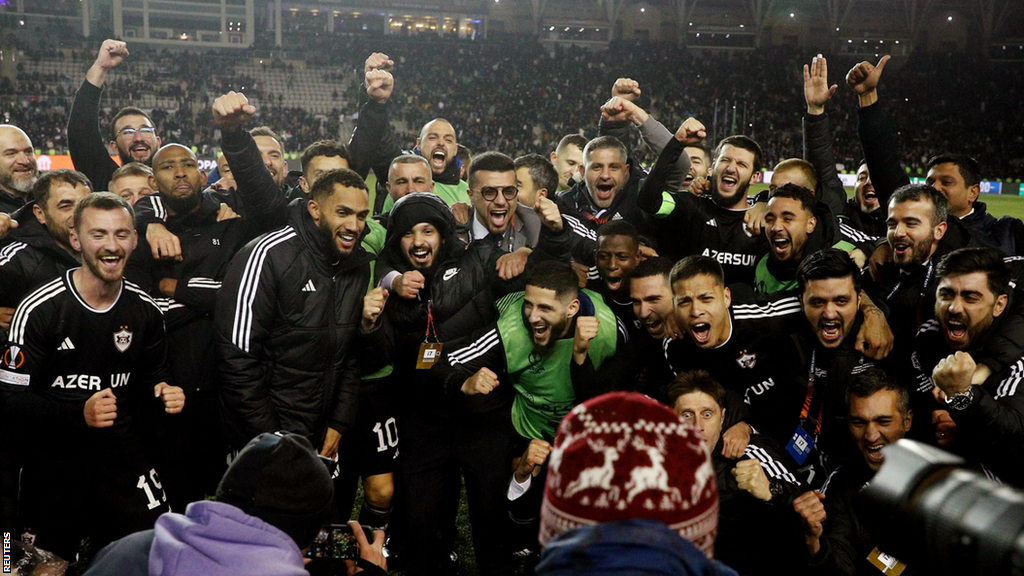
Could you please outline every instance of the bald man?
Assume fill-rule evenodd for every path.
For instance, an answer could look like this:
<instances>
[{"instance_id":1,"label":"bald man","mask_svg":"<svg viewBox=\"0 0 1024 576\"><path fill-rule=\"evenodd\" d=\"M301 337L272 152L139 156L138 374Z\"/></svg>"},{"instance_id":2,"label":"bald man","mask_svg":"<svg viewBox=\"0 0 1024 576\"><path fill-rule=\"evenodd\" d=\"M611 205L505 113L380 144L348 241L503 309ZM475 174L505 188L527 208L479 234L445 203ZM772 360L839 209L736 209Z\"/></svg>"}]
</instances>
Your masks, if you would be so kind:
<instances>
[{"instance_id":1,"label":"bald man","mask_svg":"<svg viewBox=\"0 0 1024 576\"><path fill-rule=\"evenodd\" d=\"M434 183L433 192L443 199L447 205L451 206L456 203L470 204L467 182L460 179L461 162L457 157L458 149L457 134L451 123L441 117L424 124L416 141L416 153L426 159L429 165ZM385 201L383 210L389 212L395 201L389 196Z\"/></svg>"},{"instance_id":2,"label":"bald man","mask_svg":"<svg viewBox=\"0 0 1024 576\"><path fill-rule=\"evenodd\" d=\"M0 125L0 212L7 213L15 211L26 203L33 186L38 176L38 171L32 143L27 134L17 126L9 125Z\"/></svg>"},{"instance_id":3,"label":"bald man","mask_svg":"<svg viewBox=\"0 0 1024 576\"><path fill-rule=\"evenodd\" d=\"M165 482L175 487L167 491L176 510L214 491L225 466L226 444L219 429L219 403L215 386L219 380L216 360L213 355L213 313L216 296L230 260L238 250L255 237L285 225L286 199L277 186L241 187L231 196L235 211L244 217L218 219L223 195L214 190L203 191L207 182L195 154L188 148L175 143L159 148L152 158L153 173L148 184L158 194L142 198L136 205L162 211L167 232L180 242L178 259L164 259L155 254L143 230L139 229L139 245L129 260L128 278L153 296L164 313L171 371L189 394L190 409L172 422L169 418L161 430L170 453ZM254 151L252 161L264 169L258 151Z\"/></svg>"}]
</instances>

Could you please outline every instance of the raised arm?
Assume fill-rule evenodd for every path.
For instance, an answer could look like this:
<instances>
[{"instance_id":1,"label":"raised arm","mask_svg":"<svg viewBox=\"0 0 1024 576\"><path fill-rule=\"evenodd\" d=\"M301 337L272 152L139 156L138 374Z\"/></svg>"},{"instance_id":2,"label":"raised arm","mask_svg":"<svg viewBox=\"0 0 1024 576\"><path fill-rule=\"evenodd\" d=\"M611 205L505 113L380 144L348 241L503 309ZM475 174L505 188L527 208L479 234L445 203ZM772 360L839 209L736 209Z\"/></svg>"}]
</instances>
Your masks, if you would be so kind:
<instances>
[{"instance_id":1,"label":"raised arm","mask_svg":"<svg viewBox=\"0 0 1024 576\"><path fill-rule=\"evenodd\" d=\"M811 66L804 65L803 69L804 93L807 113L803 120L804 147L803 152L804 159L812 163L818 178L818 186L822 199L836 215L842 214L846 203L846 191L838 175L834 150L834 138L829 118L825 111L825 106L838 88L837 83L829 86L827 76L827 60L820 54L812 60Z\"/></svg>"},{"instance_id":2,"label":"raised arm","mask_svg":"<svg viewBox=\"0 0 1024 576\"><path fill-rule=\"evenodd\" d=\"M881 206L886 206L893 192L900 187L910 183L909 178L900 167L896 137L890 119L879 102L878 85L883 69L891 57L887 55L882 57L877 66L865 61L853 67L846 76L847 85L858 95L860 106L858 110L858 132L873 185Z\"/></svg>"},{"instance_id":3,"label":"raised arm","mask_svg":"<svg viewBox=\"0 0 1024 576\"><path fill-rule=\"evenodd\" d=\"M107 73L122 62L128 56L127 43L107 38L102 44L95 61L88 71L85 80L76 95L69 117L67 130L69 151L75 168L86 175L92 183L95 190L107 190L111 174L119 167L110 157L106 143L99 128L99 112L102 89Z\"/></svg>"}]
</instances>

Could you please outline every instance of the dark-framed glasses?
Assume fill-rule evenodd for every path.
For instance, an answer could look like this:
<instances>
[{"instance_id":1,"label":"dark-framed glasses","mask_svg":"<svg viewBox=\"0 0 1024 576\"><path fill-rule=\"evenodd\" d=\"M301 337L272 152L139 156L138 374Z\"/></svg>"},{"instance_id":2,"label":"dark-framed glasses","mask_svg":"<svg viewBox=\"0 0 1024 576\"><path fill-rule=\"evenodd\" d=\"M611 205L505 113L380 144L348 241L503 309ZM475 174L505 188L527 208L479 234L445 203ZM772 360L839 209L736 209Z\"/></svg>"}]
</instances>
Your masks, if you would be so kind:
<instances>
[{"instance_id":1,"label":"dark-framed glasses","mask_svg":"<svg viewBox=\"0 0 1024 576\"><path fill-rule=\"evenodd\" d=\"M479 191L480 193L486 201L494 201L499 193L509 202L517 197L519 190L517 186L508 186L500 187L484 186Z\"/></svg>"}]
</instances>

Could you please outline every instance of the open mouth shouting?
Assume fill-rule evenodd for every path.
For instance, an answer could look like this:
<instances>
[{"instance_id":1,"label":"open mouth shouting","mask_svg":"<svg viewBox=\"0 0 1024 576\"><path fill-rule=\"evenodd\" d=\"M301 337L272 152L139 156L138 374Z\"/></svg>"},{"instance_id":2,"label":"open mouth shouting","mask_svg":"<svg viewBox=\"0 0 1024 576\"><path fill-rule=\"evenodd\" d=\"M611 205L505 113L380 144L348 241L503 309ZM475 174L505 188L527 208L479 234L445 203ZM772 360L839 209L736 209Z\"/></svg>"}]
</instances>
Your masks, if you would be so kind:
<instances>
[{"instance_id":1,"label":"open mouth shouting","mask_svg":"<svg viewBox=\"0 0 1024 576\"><path fill-rule=\"evenodd\" d=\"M508 206L503 208L496 208L489 211L488 213L489 223L493 231L503 231L505 228L509 220L509 210Z\"/></svg>"},{"instance_id":2,"label":"open mouth shouting","mask_svg":"<svg viewBox=\"0 0 1024 576\"><path fill-rule=\"evenodd\" d=\"M432 151L429 158L429 161L433 172L438 173L442 172L447 164L447 153L444 146L436 146Z\"/></svg>"},{"instance_id":3,"label":"open mouth shouting","mask_svg":"<svg viewBox=\"0 0 1024 576\"><path fill-rule=\"evenodd\" d=\"M968 324L960 317L946 320L945 325L945 335L948 342L955 347L962 346L967 343L968 333Z\"/></svg>"},{"instance_id":4,"label":"open mouth shouting","mask_svg":"<svg viewBox=\"0 0 1024 576\"><path fill-rule=\"evenodd\" d=\"M771 247L777 260L786 260L792 255L792 241L788 234L785 231L771 232Z\"/></svg>"},{"instance_id":5,"label":"open mouth shouting","mask_svg":"<svg viewBox=\"0 0 1024 576\"><path fill-rule=\"evenodd\" d=\"M623 286L623 280L622 276L606 276L605 281L606 285L611 292L616 292L620 290Z\"/></svg>"},{"instance_id":6,"label":"open mouth shouting","mask_svg":"<svg viewBox=\"0 0 1024 576\"><path fill-rule=\"evenodd\" d=\"M865 187L863 194L863 205L870 210L869 211L879 207L878 197L873 187L867 186L869 187Z\"/></svg>"},{"instance_id":7,"label":"open mouth shouting","mask_svg":"<svg viewBox=\"0 0 1024 576\"><path fill-rule=\"evenodd\" d=\"M843 340L843 327L842 320L838 318L833 320L820 319L818 330L819 338L825 346L829 347L838 345Z\"/></svg>"},{"instance_id":8,"label":"open mouth shouting","mask_svg":"<svg viewBox=\"0 0 1024 576\"><path fill-rule=\"evenodd\" d=\"M871 464L880 466L884 461L884 455L882 454L882 450L887 444L887 442L880 442L872 444L865 444L865 453L868 461Z\"/></svg>"},{"instance_id":9,"label":"open mouth shouting","mask_svg":"<svg viewBox=\"0 0 1024 576\"><path fill-rule=\"evenodd\" d=\"M551 330L551 325L546 322L531 323L532 334L531 334L533 341L537 344L542 346L547 344L550 338Z\"/></svg>"},{"instance_id":10,"label":"open mouth shouting","mask_svg":"<svg viewBox=\"0 0 1024 576\"><path fill-rule=\"evenodd\" d=\"M711 337L711 324L707 322L700 322L692 325L690 328L690 334L691 336L699 347L705 347L710 343Z\"/></svg>"},{"instance_id":11,"label":"open mouth shouting","mask_svg":"<svg viewBox=\"0 0 1024 576\"><path fill-rule=\"evenodd\" d=\"M645 328L651 336L656 337L664 333L664 323L662 319L655 314L650 317L642 320Z\"/></svg>"},{"instance_id":12,"label":"open mouth shouting","mask_svg":"<svg viewBox=\"0 0 1024 576\"><path fill-rule=\"evenodd\" d=\"M725 173L720 176L718 184L718 191L725 196L731 196L735 194L739 186L739 180L737 176L729 173Z\"/></svg>"},{"instance_id":13,"label":"open mouth shouting","mask_svg":"<svg viewBox=\"0 0 1024 576\"><path fill-rule=\"evenodd\" d=\"M409 259L413 266L419 269L429 268L432 265L433 255L432 249L428 246L414 246L408 253Z\"/></svg>"}]
</instances>

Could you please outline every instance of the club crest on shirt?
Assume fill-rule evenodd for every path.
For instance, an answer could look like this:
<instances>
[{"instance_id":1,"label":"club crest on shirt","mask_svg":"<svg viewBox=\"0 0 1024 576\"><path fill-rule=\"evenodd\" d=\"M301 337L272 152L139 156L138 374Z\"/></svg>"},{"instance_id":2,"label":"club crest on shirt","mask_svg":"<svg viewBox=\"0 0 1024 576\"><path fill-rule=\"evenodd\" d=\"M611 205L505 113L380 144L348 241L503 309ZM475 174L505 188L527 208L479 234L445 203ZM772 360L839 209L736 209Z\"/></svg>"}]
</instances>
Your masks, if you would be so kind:
<instances>
[{"instance_id":1,"label":"club crest on shirt","mask_svg":"<svg viewBox=\"0 0 1024 576\"><path fill-rule=\"evenodd\" d=\"M736 361L741 368L750 369L754 368L757 362L756 355L752 353L748 353L744 349L737 358Z\"/></svg>"},{"instance_id":2,"label":"club crest on shirt","mask_svg":"<svg viewBox=\"0 0 1024 576\"><path fill-rule=\"evenodd\" d=\"M132 332L127 330L127 326L122 326L120 331L114 334L114 343L116 348L123 353L129 348L132 342Z\"/></svg>"}]
</instances>

